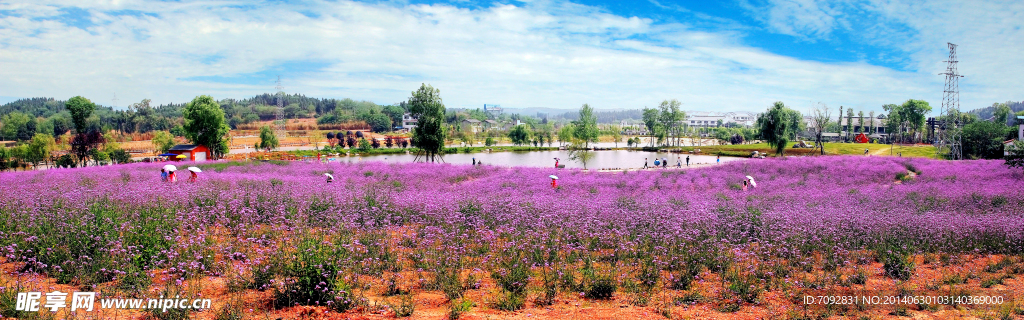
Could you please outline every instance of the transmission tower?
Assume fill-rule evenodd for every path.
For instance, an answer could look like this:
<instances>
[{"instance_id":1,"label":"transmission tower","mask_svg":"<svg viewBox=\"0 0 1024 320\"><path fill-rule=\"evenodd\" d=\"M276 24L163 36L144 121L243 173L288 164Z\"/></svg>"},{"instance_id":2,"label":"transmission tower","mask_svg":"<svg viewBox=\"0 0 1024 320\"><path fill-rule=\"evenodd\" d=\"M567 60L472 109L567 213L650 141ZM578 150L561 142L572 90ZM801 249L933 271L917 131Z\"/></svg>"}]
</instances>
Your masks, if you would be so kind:
<instances>
[{"instance_id":1,"label":"transmission tower","mask_svg":"<svg viewBox=\"0 0 1024 320\"><path fill-rule=\"evenodd\" d=\"M946 72L938 75L945 75L946 79L945 81L944 96L940 115L945 117L938 128L938 133L936 142L936 151L938 156L953 160L958 160L962 159L961 131L962 127L959 108L959 98L958 79L964 76L958 74L957 67L956 44L951 43L947 43L950 51L947 66Z\"/></svg>"},{"instance_id":2,"label":"transmission tower","mask_svg":"<svg viewBox=\"0 0 1024 320\"><path fill-rule=\"evenodd\" d=\"M282 86L280 77L278 75L275 88L276 90L276 99L277 105L275 117L275 135L277 136L279 143L283 143L286 135L286 130L285 126L286 120L284 114L284 95L283 86Z\"/></svg>"}]
</instances>

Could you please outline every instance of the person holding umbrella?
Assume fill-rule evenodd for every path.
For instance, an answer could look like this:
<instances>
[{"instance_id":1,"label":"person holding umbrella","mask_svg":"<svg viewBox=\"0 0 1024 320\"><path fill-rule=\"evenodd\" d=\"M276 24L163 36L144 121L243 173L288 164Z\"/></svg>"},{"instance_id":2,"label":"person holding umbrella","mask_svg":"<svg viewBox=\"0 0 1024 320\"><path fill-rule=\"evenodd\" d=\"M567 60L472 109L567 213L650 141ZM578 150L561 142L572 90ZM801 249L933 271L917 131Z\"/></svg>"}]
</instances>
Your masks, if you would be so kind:
<instances>
[{"instance_id":1,"label":"person holding umbrella","mask_svg":"<svg viewBox=\"0 0 1024 320\"><path fill-rule=\"evenodd\" d=\"M197 173L198 173L202 172L200 168L196 167L188 167L188 172L189 170L191 175L187 182L196 182L198 177Z\"/></svg>"},{"instance_id":2,"label":"person holding umbrella","mask_svg":"<svg viewBox=\"0 0 1024 320\"><path fill-rule=\"evenodd\" d=\"M748 175L747 177L746 175L747 180L745 180L745 185L748 180L749 182L749 183L752 187L756 188L756 183L752 177Z\"/></svg>"},{"instance_id":3,"label":"person holding umbrella","mask_svg":"<svg viewBox=\"0 0 1024 320\"><path fill-rule=\"evenodd\" d=\"M175 176L176 166L168 164L168 165L163 166L162 172L164 170L168 172L166 180L168 182L174 183L175 181Z\"/></svg>"},{"instance_id":4,"label":"person holding umbrella","mask_svg":"<svg viewBox=\"0 0 1024 320\"><path fill-rule=\"evenodd\" d=\"M551 175L549 176L552 180L551 184L553 189L557 189L557 183L558 177L554 175Z\"/></svg>"},{"instance_id":5,"label":"person holding umbrella","mask_svg":"<svg viewBox=\"0 0 1024 320\"><path fill-rule=\"evenodd\" d=\"M333 175L332 175L329 173L324 173L324 174L327 178L327 183L331 183L334 180Z\"/></svg>"}]
</instances>

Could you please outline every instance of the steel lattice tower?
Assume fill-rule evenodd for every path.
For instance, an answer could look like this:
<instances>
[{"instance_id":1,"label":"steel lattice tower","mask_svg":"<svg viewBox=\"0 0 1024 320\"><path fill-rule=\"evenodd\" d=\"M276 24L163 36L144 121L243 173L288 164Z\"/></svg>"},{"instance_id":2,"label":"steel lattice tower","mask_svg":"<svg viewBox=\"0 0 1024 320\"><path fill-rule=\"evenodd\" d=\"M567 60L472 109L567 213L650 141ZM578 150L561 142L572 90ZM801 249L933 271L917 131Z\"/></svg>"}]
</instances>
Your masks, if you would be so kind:
<instances>
[{"instance_id":1,"label":"steel lattice tower","mask_svg":"<svg viewBox=\"0 0 1024 320\"><path fill-rule=\"evenodd\" d=\"M284 114L284 94L283 87L281 83L280 77L278 75L275 88L277 92L276 93L276 99L277 105L275 117L275 134L280 142L278 143L283 143L286 135L286 129L285 125L286 121Z\"/></svg>"},{"instance_id":2,"label":"steel lattice tower","mask_svg":"<svg viewBox=\"0 0 1024 320\"><path fill-rule=\"evenodd\" d=\"M962 159L961 131L962 127L960 122L958 78L964 77L957 72L956 44L951 43L947 43L950 51L947 66L946 72L938 74L946 76L943 101L940 116L945 117L938 129L936 144L936 150L938 156L953 160L958 160Z\"/></svg>"}]
</instances>

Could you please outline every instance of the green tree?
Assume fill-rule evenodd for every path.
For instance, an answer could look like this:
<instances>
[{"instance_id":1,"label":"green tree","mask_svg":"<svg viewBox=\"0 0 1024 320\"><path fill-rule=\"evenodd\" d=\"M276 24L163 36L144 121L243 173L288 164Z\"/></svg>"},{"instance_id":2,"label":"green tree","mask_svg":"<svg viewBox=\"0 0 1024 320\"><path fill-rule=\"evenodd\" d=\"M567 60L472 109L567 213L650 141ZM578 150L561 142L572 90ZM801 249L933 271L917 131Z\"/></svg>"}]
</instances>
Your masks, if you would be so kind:
<instances>
[{"instance_id":1,"label":"green tree","mask_svg":"<svg viewBox=\"0 0 1024 320\"><path fill-rule=\"evenodd\" d=\"M183 128L185 137L194 144L205 146L211 150L215 159L229 152L229 147L227 141L227 137L229 129L224 116L224 113L220 106L212 97L206 95L202 95L197 97L185 106L182 112L184 120Z\"/></svg>"},{"instance_id":2,"label":"green tree","mask_svg":"<svg viewBox=\"0 0 1024 320\"><path fill-rule=\"evenodd\" d=\"M573 135L572 142L568 148L569 154L569 160L579 161L583 165L585 170L587 167L587 163L592 159L594 155L589 146L589 142L596 142L598 137L598 130L596 124L596 117L593 113L593 109L588 104L584 104L579 111L579 119L573 122Z\"/></svg>"},{"instance_id":3,"label":"green tree","mask_svg":"<svg viewBox=\"0 0 1024 320\"><path fill-rule=\"evenodd\" d=\"M584 147L589 147L589 143L598 141L599 131L597 127L597 119L593 112L593 109L587 104L583 104L579 112L579 120L573 121L574 129L573 137L581 141Z\"/></svg>"},{"instance_id":4,"label":"green tree","mask_svg":"<svg viewBox=\"0 0 1024 320\"><path fill-rule=\"evenodd\" d=\"M890 143L894 143L896 138L900 138L902 142L902 133L906 123L902 117L901 106L894 104L885 104L882 109L888 112L886 123L886 131L888 132L890 139Z\"/></svg>"},{"instance_id":5,"label":"green tree","mask_svg":"<svg viewBox=\"0 0 1024 320\"><path fill-rule=\"evenodd\" d=\"M820 154L824 156L824 143L823 134L827 129L827 127L830 122L830 111L826 105L820 102L819 102L813 111L812 116L813 125L815 136L815 147L820 149Z\"/></svg>"},{"instance_id":6,"label":"green tree","mask_svg":"<svg viewBox=\"0 0 1024 320\"><path fill-rule=\"evenodd\" d=\"M670 137L678 135L677 130L680 123L685 117L685 113L680 110L681 104L678 100L674 99L670 100L664 100L659 106L660 112L658 116L658 121L665 134Z\"/></svg>"},{"instance_id":7,"label":"green tree","mask_svg":"<svg viewBox=\"0 0 1024 320\"><path fill-rule=\"evenodd\" d=\"M375 113L367 116L364 119L371 128L372 131L376 133L387 132L392 131L392 122L391 118L387 115L382 113Z\"/></svg>"},{"instance_id":8,"label":"green tree","mask_svg":"<svg viewBox=\"0 0 1024 320\"><path fill-rule=\"evenodd\" d=\"M50 157L50 155L55 146L55 141L51 135L43 133L39 133L34 135L34 136L28 144L26 152L26 161L30 163L35 167L36 167L40 164L38 163L47 161Z\"/></svg>"},{"instance_id":9,"label":"green tree","mask_svg":"<svg viewBox=\"0 0 1024 320\"><path fill-rule=\"evenodd\" d=\"M622 130L620 126L616 125L613 125L609 127L610 134L612 139L615 144L615 148L617 148L617 143L621 141L622 137Z\"/></svg>"},{"instance_id":10,"label":"green tree","mask_svg":"<svg viewBox=\"0 0 1024 320\"><path fill-rule=\"evenodd\" d=\"M642 121L645 125L647 129L652 137L657 136L658 132L661 130L659 121L658 120L659 113L657 109L648 108L644 108L642 115ZM654 139L651 139L651 147L654 147Z\"/></svg>"},{"instance_id":11,"label":"green tree","mask_svg":"<svg viewBox=\"0 0 1024 320\"><path fill-rule=\"evenodd\" d=\"M154 131L153 136L151 141L155 148L162 154L166 153L176 144L174 140L174 136L166 131Z\"/></svg>"},{"instance_id":12,"label":"green tree","mask_svg":"<svg viewBox=\"0 0 1024 320\"><path fill-rule=\"evenodd\" d=\"M875 123L876 119L875 118L875 113L874 111L870 111L868 119L869 121L869 125L868 134L874 134L876 133L875 128L876 128Z\"/></svg>"},{"instance_id":13,"label":"green tree","mask_svg":"<svg viewBox=\"0 0 1024 320\"><path fill-rule=\"evenodd\" d=\"M389 117L393 125L398 125L402 123L402 117L406 111L403 107L394 105L390 105L382 107L382 113Z\"/></svg>"},{"instance_id":14,"label":"green tree","mask_svg":"<svg viewBox=\"0 0 1024 320\"><path fill-rule=\"evenodd\" d=\"M927 101L919 100L909 99L899 108L901 113L901 118L906 122L909 129L912 129L915 134L920 133L922 128L925 124L926 116L932 109Z\"/></svg>"},{"instance_id":15,"label":"green tree","mask_svg":"<svg viewBox=\"0 0 1024 320\"><path fill-rule=\"evenodd\" d=\"M1003 144L1011 130L1001 122L993 121L976 121L964 126L962 133L962 145L964 157L991 159L1003 158Z\"/></svg>"},{"instance_id":16,"label":"green tree","mask_svg":"<svg viewBox=\"0 0 1024 320\"><path fill-rule=\"evenodd\" d=\"M421 84L420 88L412 94L408 101L409 110L412 116L418 119L417 124L412 133L412 143L420 150L427 161L443 160L444 143L447 135L445 124L445 107L440 96L440 91L426 84Z\"/></svg>"},{"instance_id":17,"label":"green tree","mask_svg":"<svg viewBox=\"0 0 1024 320\"><path fill-rule=\"evenodd\" d=\"M278 139L271 128L268 126L262 126L260 130L259 139L260 137L259 149L276 149L279 145Z\"/></svg>"},{"instance_id":18,"label":"green tree","mask_svg":"<svg viewBox=\"0 0 1024 320\"><path fill-rule=\"evenodd\" d=\"M121 148L109 153L111 160L116 163L121 164L129 163L131 161L131 157L129 153Z\"/></svg>"},{"instance_id":19,"label":"green tree","mask_svg":"<svg viewBox=\"0 0 1024 320\"><path fill-rule=\"evenodd\" d=\"M847 108L847 114L846 121L847 125L846 136L846 140L849 140L853 132L853 125L852 118L854 114L852 108Z\"/></svg>"},{"instance_id":20,"label":"green tree","mask_svg":"<svg viewBox=\"0 0 1024 320\"><path fill-rule=\"evenodd\" d=\"M53 130L53 136L56 137L63 135L72 129L72 124L71 120L64 116L54 116L50 118Z\"/></svg>"},{"instance_id":21,"label":"green tree","mask_svg":"<svg viewBox=\"0 0 1024 320\"><path fill-rule=\"evenodd\" d=\"M565 146L565 143L570 143L572 139L575 130L574 125L570 124L561 127L558 131L557 136L561 145Z\"/></svg>"},{"instance_id":22,"label":"green tree","mask_svg":"<svg viewBox=\"0 0 1024 320\"><path fill-rule=\"evenodd\" d=\"M526 125L516 125L509 131L508 136L514 145L519 146L528 143L530 136L530 132L526 129Z\"/></svg>"},{"instance_id":23,"label":"green tree","mask_svg":"<svg viewBox=\"0 0 1024 320\"><path fill-rule=\"evenodd\" d=\"M358 148L360 152L367 152L372 148L372 144L367 140L365 138L361 138L358 143Z\"/></svg>"},{"instance_id":24,"label":"green tree","mask_svg":"<svg viewBox=\"0 0 1024 320\"><path fill-rule=\"evenodd\" d=\"M78 133L85 133L87 125L87 120L96 108L95 104L83 97L79 96L71 97L65 104L65 108L70 112L74 127Z\"/></svg>"},{"instance_id":25,"label":"green tree","mask_svg":"<svg viewBox=\"0 0 1024 320\"><path fill-rule=\"evenodd\" d=\"M865 132L864 119L864 115L863 111L858 111L858 115L859 119L858 124L859 128L858 132L863 133Z\"/></svg>"},{"instance_id":26,"label":"green tree","mask_svg":"<svg viewBox=\"0 0 1024 320\"><path fill-rule=\"evenodd\" d=\"M1008 154L1005 158L1005 164L1010 168L1024 168L1024 141L1017 140L1014 144L1007 147Z\"/></svg>"},{"instance_id":27,"label":"green tree","mask_svg":"<svg viewBox=\"0 0 1024 320\"><path fill-rule=\"evenodd\" d=\"M993 121L1002 125L1006 125L1009 119L1009 115L1012 114L1012 111L1006 103L994 103L992 107L994 108L993 113Z\"/></svg>"},{"instance_id":28,"label":"green tree","mask_svg":"<svg viewBox=\"0 0 1024 320\"><path fill-rule=\"evenodd\" d=\"M756 119L756 124L762 137L770 146L776 150L776 154L780 156L784 155L784 150L789 141L787 138L791 129L789 128L790 122L787 116L786 107L783 102L777 101Z\"/></svg>"},{"instance_id":29,"label":"green tree","mask_svg":"<svg viewBox=\"0 0 1024 320\"><path fill-rule=\"evenodd\" d=\"M16 140L25 141L30 139L33 137L29 133L34 135L36 130L36 122L27 114L15 111L3 116L0 120L2 123L2 129L0 129L1 138L5 140Z\"/></svg>"}]
</instances>

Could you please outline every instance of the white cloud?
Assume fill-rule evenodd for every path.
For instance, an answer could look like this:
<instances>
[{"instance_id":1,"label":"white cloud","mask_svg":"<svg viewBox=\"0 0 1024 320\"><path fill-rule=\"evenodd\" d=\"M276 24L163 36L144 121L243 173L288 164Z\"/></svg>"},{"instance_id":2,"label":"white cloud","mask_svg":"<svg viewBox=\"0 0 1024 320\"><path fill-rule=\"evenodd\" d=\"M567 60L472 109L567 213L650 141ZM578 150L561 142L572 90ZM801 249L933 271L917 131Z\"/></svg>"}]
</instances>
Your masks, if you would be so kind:
<instances>
[{"instance_id":1,"label":"white cloud","mask_svg":"<svg viewBox=\"0 0 1024 320\"><path fill-rule=\"evenodd\" d=\"M501 5L475 10L443 5L387 5L344 1L250 6L244 1L194 2L98 1L92 4L74 3L89 12L94 25L84 30L43 18L56 16L67 3L0 4L0 9L15 13L0 19L0 96L52 96L63 99L79 94L108 105L115 92L123 105L149 97L156 103L184 102L199 94L210 94L217 98L241 98L273 90L273 67L287 62L314 61L326 65L321 71L280 70L287 91L318 97L347 97L385 103L401 102L424 81L440 89L448 107L473 107L492 102L511 108L533 107L576 108L586 102L597 108L634 108L657 105L661 100L677 98L692 110L761 110L777 99L803 109L815 102L878 109L885 103L941 94L941 78L930 69L936 53L923 51L913 57L921 72L903 72L864 63L823 63L784 57L740 44L737 31L695 31L685 23L661 23L642 18L618 16L578 4L538 1L519 6ZM835 13L795 2L778 13L795 31L824 38L838 23L826 17ZM207 76L234 77L259 73L264 83L242 84L182 80ZM991 84L977 85L995 95L1008 93ZM136 10L149 15L114 14L122 10ZM309 18L300 11L315 12L319 17ZM879 6L879 11L900 9ZM937 108L939 99L929 99Z\"/></svg>"},{"instance_id":2,"label":"white cloud","mask_svg":"<svg viewBox=\"0 0 1024 320\"><path fill-rule=\"evenodd\" d=\"M947 42L958 44L958 70L967 77L960 80L961 110L967 110L988 106L993 102L1022 99L1019 89L1021 85L1020 75L1024 60L1019 48L1024 41L1024 1L953 1L878 0L834 1L804 0L769 0L761 6L745 4L753 14L763 16L767 26L775 32L793 35L810 41L830 39L836 32L844 32L854 39L893 50L909 57L904 63L907 69L919 75L922 81L918 85L931 90L923 98L931 103L936 111L941 107L943 77L937 74L945 71L948 54Z\"/></svg>"}]
</instances>

